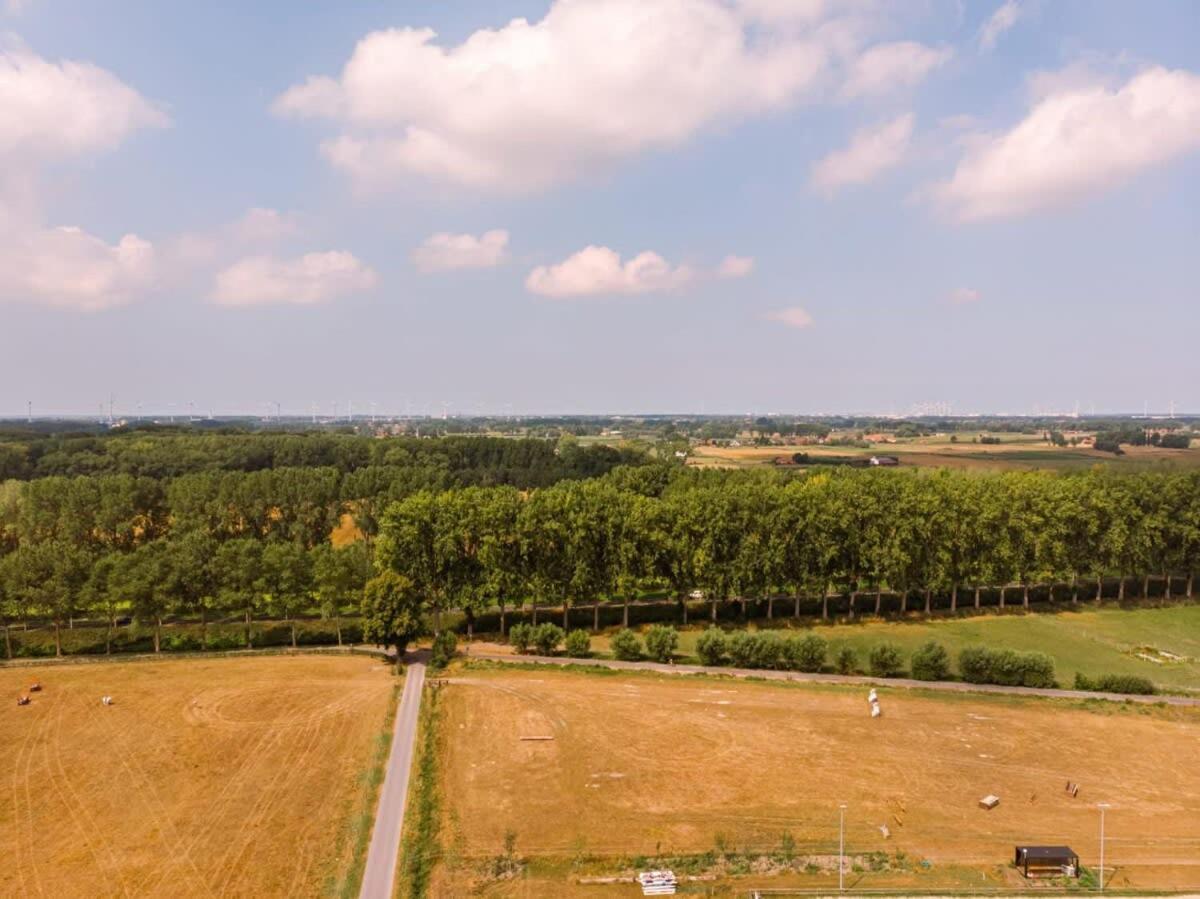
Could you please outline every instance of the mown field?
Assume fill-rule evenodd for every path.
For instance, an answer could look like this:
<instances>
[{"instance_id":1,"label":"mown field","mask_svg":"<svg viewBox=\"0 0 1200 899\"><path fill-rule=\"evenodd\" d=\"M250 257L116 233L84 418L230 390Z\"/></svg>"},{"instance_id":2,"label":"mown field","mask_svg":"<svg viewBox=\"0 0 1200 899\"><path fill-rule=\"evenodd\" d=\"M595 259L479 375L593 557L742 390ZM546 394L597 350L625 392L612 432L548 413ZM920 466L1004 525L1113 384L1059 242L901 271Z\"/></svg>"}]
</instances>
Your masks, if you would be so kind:
<instances>
[{"instance_id":1,"label":"mown field","mask_svg":"<svg viewBox=\"0 0 1200 899\"><path fill-rule=\"evenodd\" d=\"M354 857L374 790L368 770L376 763L396 678L374 659L311 656L86 664L0 669L0 696L5 697L0 725L0 771L8 798L0 806L0 896L336 896L353 884ZM16 707L14 699L36 676L44 686L29 706ZM106 693L116 702L107 708L99 700Z\"/></svg>"},{"instance_id":2,"label":"mown field","mask_svg":"<svg viewBox=\"0 0 1200 899\"><path fill-rule=\"evenodd\" d=\"M584 878L624 877L661 863L700 878L707 895L747 895L750 888L835 886L839 802L845 802L849 886L937 889L1014 886L1020 879L1008 864L1015 842L1067 843L1079 852L1086 868L1098 864L1096 801L1110 801L1107 848L1114 887L1200 887L1200 771L1192 762L1200 731L1200 711L883 690L884 717L871 720L863 689L626 674L468 667L455 671L441 693L441 862L433 875L432 896L599 896L632 894L629 884L586 884ZM507 834L525 867L517 878L497 878ZM1002 797L996 810L982 811L976 802L990 792ZM1063 790L1068 779L1082 785L1077 799Z\"/></svg>"},{"instance_id":3,"label":"mown field","mask_svg":"<svg viewBox=\"0 0 1200 899\"><path fill-rule=\"evenodd\" d=\"M921 438L874 445L869 448L818 445L787 447L736 447L696 446L687 464L702 467L750 467L773 464L775 459L805 452L815 465L823 459L868 459L873 455L894 455L903 467L939 467L960 470L993 471L1049 469L1058 470L1081 470L1097 465L1110 465L1123 470L1200 467L1200 447L1179 450L1154 447L1123 447L1125 453L1119 456L1085 447L1057 447L1044 441L1018 436L1009 436L999 444L988 445L973 443L966 437L953 444L947 438Z\"/></svg>"},{"instance_id":4,"label":"mown field","mask_svg":"<svg viewBox=\"0 0 1200 899\"><path fill-rule=\"evenodd\" d=\"M943 644L954 658L962 647L974 645L1046 652L1055 660L1057 678L1069 687L1077 670L1092 678L1104 674L1140 674L1165 688L1200 690L1200 605L1179 605L1150 608L1125 609L1113 606L1034 614L989 614L973 617L906 621L862 620L852 623L817 625L810 629L829 640L831 658L843 644L854 648L864 666L870 647L882 641L895 642L908 654L931 638ZM695 644L703 627L680 631L679 653L694 662ZM1156 653L1146 650L1163 650L1183 658L1178 661L1151 662L1138 656L1139 652L1156 658ZM593 648L599 653L609 652L609 633L593 638ZM776 619L775 623L791 632L788 619ZM796 627L796 632L809 630L805 627Z\"/></svg>"}]
</instances>

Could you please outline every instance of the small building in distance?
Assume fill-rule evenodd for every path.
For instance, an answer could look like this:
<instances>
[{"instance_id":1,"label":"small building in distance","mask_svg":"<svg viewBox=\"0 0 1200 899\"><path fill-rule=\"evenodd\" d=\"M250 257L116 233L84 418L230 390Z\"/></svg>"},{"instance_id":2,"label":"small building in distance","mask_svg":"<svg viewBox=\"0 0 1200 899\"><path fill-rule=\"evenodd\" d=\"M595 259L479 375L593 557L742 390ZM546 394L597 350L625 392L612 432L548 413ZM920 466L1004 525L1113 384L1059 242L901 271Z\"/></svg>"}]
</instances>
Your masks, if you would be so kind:
<instances>
[{"instance_id":1,"label":"small building in distance","mask_svg":"<svg viewBox=\"0 0 1200 899\"><path fill-rule=\"evenodd\" d=\"M1068 846L1037 846L1031 845L1023 846L1017 845L1015 849L1014 864L1026 878L1039 877L1079 876L1079 856Z\"/></svg>"}]
</instances>

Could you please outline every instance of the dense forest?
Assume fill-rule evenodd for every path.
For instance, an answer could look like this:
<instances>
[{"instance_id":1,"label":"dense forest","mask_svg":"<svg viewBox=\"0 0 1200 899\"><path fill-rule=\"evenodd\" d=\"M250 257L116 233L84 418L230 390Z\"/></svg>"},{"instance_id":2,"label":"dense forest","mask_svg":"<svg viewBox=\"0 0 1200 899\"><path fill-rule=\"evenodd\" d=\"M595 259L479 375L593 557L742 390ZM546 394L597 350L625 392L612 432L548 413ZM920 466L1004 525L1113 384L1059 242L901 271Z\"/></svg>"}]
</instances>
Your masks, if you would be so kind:
<instances>
[{"instance_id":1,"label":"dense forest","mask_svg":"<svg viewBox=\"0 0 1200 899\"><path fill-rule=\"evenodd\" d=\"M677 602L686 618L688 597L709 602L713 619L729 603L762 603L771 617L781 598L819 615L1029 603L1033 588L1067 602L1099 597L1109 582L1118 598L1191 592L1200 553L1200 473L975 474L890 471L699 471L604 447L581 448L568 438L557 442L474 437L373 439L348 435L132 435L40 439L12 453L27 476L0 484L0 625L43 622L57 633L80 615L114 626L130 617L158 632L164 619L245 621L248 644L253 620L264 616L293 624L300 615L318 614L334 621L360 607L366 584L386 573L392 579L367 594L377 599L400 590L437 624L446 610L461 610L469 629L479 615L519 608L592 606L595 623L605 602L624 606L650 592Z\"/></svg>"}]
</instances>

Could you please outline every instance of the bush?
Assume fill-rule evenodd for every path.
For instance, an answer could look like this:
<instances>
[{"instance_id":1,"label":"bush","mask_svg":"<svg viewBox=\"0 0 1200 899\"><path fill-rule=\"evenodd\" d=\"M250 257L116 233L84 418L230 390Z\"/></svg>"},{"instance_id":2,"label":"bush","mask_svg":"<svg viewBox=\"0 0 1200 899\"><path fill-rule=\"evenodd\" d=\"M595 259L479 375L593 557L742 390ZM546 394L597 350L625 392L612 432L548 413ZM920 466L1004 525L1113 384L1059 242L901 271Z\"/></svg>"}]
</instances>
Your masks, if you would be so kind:
<instances>
[{"instance_id":1,"label":"bush","mask_svg":"<svg viewBox=\"0 0 1200 899\"><path fill-rule=\"evenodd\" d=\"M989 683L1002 685L1046 688L1055 686L1053 661L1048 655L1038 652L1020 652L1009 649L992 650L981 647L967 647L959 653L959 670L964 680L973 683Z\"/></svg>"},{"instance_id":2,"label":"bush","mask_svg":"<svg viewBox=\"0 0 1200 899\"><path fill-rule=\"evenodd\" d=\"M1074 676L1073 688L1076 690L1082 690L1089 691L1095 689L1094 682L1081 672L1076 672Z\"/></svg>"},{"instance_id":3,"label":"bush","mask_svg":"<svg viewBox=\"0 0 1200 899\"><path fill-rule=\"evenodd\" d=\"M834 659L834 668L838 674L847 675L856 673L857 669L857 653L849 646L843 646L837 652Z\"/></svg>"},{"instance_id":4,"label":"bush","mask_svg":"<svg viewBox=\"0 0 1200 899\"><path fill-rule=\"evenodd\" d=\"M723 664L727 648L727 640L724 632L717 628L711 626L698 637L696 645L696 653L703 665L714 666Z\"/></svg>"},{"instance_id":5,"label":"bush","mask_svg":"<svg viewBox=\"0 0 1200 899\"><path fill-rule=\"evenodd\" d=\"M735 667L748 668L753 667L753 663L757 653L757 649L755 635L747 631L741 630L731 634L727 641L727 649L732 663Z\"/></svg>"},{"instance_id":6,"label":"bush","mask_svg":"<svg viewBox=\"0 0 1200 899\"><path fill-rule=\"evenodd\" d=\"M641 644L636 634L631 630L626 628L621 630L611 639L610 644L613 654L618 660L634 661L641 658Z\"/></svg>"},{"instance_id":7,"label":"bush","mask_svg":"<svg viewBox=\"0 0 1200 899\"><path fill-rule=\"evenodd\" d=\"M645 638L646 653L654 660L660 662L670 662L678 643L679 635L673 626L655 624L648 628Z\"/></svg>"},{"instance_id":8,"label":"bush","mask_svg":"<svg viewBox=\"0 0 1200 899\"><path fill-rule=\"evenodd\" d=\"M431 666L436 669L444 668L448 664L455 654L457 649L457 639L453 631L444 628L433 640L430 662Z\"/></svg>"},{"instance_id":9,"label":"bush","mask_svg":"<svg viewBox=\"0 0 1200 899\"><path fill-rule=\"evenodd\" d=\"M1142 695L1154 695L1157 691L1155 685L1148 678L1138 675L1116 674L1108 674L1100 677L1092 682L1091 689L1103 692Z\"/></svg>"},{"instance_id":10,"label":"bush","mask_svg":"<svg viewBox=\"0 0 1200 899\"><path fill-rule=\"evenodd\" d=\"M590 636L586 631L577 629L568 632L565 638L565 649L567 656L575 658L583 658L590 655Z\"/></svg>"},{"instance_id":11,"label":"bush","mask_svg":"<svg viewBox=\"0 0 1200 899\"><path fill-rule=\"evenodd\" d=\"M533 628L528 623L519 623L514 625L510 628L508 640L510 645L519 653L527 653L532 643Z\"/></svg>"},{"instance_id":12,"label":"bush","mask_svg":"<svg viewBox=\"0 0 1200 899\"><path fill-rule=\"evenodd\" d=\"M915 679L927 681L938 681L948 679L950 666L948 653L942 645L932 640L919 647L912 655L911 664L912 675Z\"/></svg>"},{"instance_id":13,"label":"bush","mask_svg":"<svg viewBox=\"0 0 1200 899\"><path fill-rule=\"evenodd\" d=\"M885 678L898 676L903 673L903 656L901 650L896 644L889 642L884 642L871 647L868 658L869 670L872 676Z\"/></svg>"},{"instance_id":14,"label":"bush","mask_svg":"<svg viewBox=\"0 0 1200 899\"><path fill-rule=\"evenodd\" d=\"M828 649L826 640L817 634L810 634L801 638L793 637L784 641L783 656L789 668L805 672L820 672L825 665Z\"/></svg>"},{"instance_id":15,"label":"bush","mask_svg":"<svg viewBox=\"0 0 1200 899\"><path fill-rule=\"evenodd\" d=\"M544 622L532 630L532 642L540 655L552 655L564 638L564 631L558 626L549 622Z\"/></svg>"}]
</instances>

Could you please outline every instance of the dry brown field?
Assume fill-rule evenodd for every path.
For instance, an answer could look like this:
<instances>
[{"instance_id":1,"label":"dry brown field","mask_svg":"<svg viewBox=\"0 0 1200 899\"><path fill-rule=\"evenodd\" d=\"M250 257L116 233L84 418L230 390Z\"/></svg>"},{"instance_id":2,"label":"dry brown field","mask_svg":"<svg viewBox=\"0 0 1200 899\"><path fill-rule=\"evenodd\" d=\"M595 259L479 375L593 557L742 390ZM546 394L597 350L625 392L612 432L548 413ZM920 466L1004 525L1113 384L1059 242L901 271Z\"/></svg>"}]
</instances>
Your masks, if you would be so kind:
<instances>
[{"instance_id":1,"label":"dry brown field","mask_svg":"<svg viewBox=\"0 0 1200 899\"><path fill-rule=\"evenodd\" d=\"M0 669L0 774L7 796L0 806L0 896L314 896L344 873L351 852L342 836L365 788L362 777L384 725L395 680L376 660L361 657L299 656L88 664ZM36 677L44 686L29 706L17 707L14 698ZM107 708L99 700L106 693L115 699Z\"/></svg>"},{"instance_id":2,"label":"dry brown field","mask_svg":"<svg viewBox=\"0 0 1200 899\"><path fill-rule=\"evenodd\" d=\"M1097 865L1099 801L1109 801L1107 849L1113 887L1200 887L1200 711L996 697L882 691L883 717L870 719L864 689L775 685L714 679L600 675L566 671L469 669L452 678L443 695L443 842L468 864L442 865L434 896L464 895L474 887L489 895L624 896L631 888L574 884L571 858L644 855L701 853L713 849L718 837L739 850L770 851L790 832L799 855L836 852L838 803L847 802L847 853L904 852L912 863L907 873L853 875L857 886L1014 886L1019 879L1009 865L1014 843L1067 843L1080 853L1085 867ZM518 853L535 860L525 881L487 884L471 873L471 860L498 855L507 830L516 831ZM831 886L829 873L746 876L709 882L715 896L756 887ZM1002 797L999 807L985 812L976 803L990 792ZM1067 780L1081 784L1078 799L1065 794ZM552 740L521 741L522 736L550 736Z\"/></svg>"}]
</instances>

